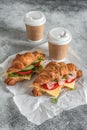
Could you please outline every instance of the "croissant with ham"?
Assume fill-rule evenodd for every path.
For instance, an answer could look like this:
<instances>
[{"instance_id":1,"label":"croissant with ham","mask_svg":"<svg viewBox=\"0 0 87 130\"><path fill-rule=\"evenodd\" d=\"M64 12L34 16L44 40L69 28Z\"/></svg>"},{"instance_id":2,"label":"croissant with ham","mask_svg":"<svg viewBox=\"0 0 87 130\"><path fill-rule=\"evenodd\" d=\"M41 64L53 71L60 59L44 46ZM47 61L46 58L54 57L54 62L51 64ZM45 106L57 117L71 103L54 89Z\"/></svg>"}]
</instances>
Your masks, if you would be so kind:
<instances>
[{"instance_id":1,"label":"croissant with ham","mask_svg":"<svg viewBox=\"0 0 87 130\"><path fill-rule=\"evenodd\" d=\"M7 78L5 79L5 83L9 85L15 85L16 83L25 79L30 80L32 75L35 73L41 72L40 71L43 67L43 62L45 58L45 54L44 54L39 51L35 51L33 52L27 52L23 54L17 54L15 58L13 60L11 64L11 66L12 67L8 68L6 75L7 73Z\"/></svg>"},{"instance_id":2,"label":"croissant with ham","mask_svg":"<svg viewBox=\"0 0 87 130\"><path fill-rule=\"evenodd\" d=\"M75 81L76 79L81 77L82 75L82 71L77 69L77 68L74 64L70 63L67 64L63 62L58 63L54 61L50 62L45 66L45 67L39 74L37 78L34 80L33 85L34 86L33 93L34 96L40 96L45 92L46 92L52 96L57 97L58 97L59 94L62 88L66 86L67 87L71 89L73 89L75 85Z\"/></svg>"}]
</instances>

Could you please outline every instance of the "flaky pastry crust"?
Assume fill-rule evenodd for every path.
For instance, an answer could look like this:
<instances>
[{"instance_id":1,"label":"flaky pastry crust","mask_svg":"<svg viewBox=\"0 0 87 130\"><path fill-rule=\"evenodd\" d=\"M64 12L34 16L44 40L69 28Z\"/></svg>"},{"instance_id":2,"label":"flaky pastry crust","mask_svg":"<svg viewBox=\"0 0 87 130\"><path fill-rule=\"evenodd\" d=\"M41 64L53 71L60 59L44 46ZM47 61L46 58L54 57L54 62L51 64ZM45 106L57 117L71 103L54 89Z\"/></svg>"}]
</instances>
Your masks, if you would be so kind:
<instances>
[{"instance_id":1,"label":"flaky pastry crust","mask_svg":"<svg viewBox=\"0 0 87 130\"><path fill-rule=\"evenodd\" d=\"M7 73L15 73L20 71L34 62L41 57L42 57L44 61L45 57L45 54L44 54L39 51L35 51L33 52L27 52L23 54L17 54L16 56L13 60L11 64L11 66L12 67L8 68ZM13 77L9 77L9 76L5 79L5 83L9 85L15 85L17 81L18 82L21 81L25 79L24 77L19 77L17 78ZM25 78L28 79L29 81L29 78Z\"/></svg>"},{"instance_id":2,"label":"flaky pastry crust","mask_svg":"<svg viewBox=\"0 0 87 130\"><path fill-rule=\"evenodd\" d=\"M45 66L45 67L40 73L38 77L34 80L33 84L34 88L36 86L40 86L47 83L47 82L52 81L59 78L61 77L59 76L63 76L73 71L77 72L76 73L76 75L77 77L75 78L80 78L82 75L82 71L77 69L77 68L74 64L70 63L67 64L63 62L58 63L54 61L53 61L49 63ZM34 95L34 91L33 89L33 93ZM39 92L39 90L36 91Z\"/></svg>"}]
</instances>

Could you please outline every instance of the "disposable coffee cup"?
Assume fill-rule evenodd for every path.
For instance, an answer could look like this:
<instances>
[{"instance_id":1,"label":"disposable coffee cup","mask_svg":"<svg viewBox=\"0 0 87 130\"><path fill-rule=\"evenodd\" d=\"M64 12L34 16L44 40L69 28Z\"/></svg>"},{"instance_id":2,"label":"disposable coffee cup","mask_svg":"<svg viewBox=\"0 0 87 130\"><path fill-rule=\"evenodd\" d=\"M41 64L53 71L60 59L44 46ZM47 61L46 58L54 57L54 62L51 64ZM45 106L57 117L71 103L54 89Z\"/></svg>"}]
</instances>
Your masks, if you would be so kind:
<instances>
[{"instance_id":1,"label":"disposable coffee cup","mask_svg":"<svg viewBox=\"0 0 87 130\"><path fill-rule=\"evenodd\" d=\"M52 59L62 61L67 57L67 55L69 44L71 41L72 37L70 32L68 32L70 31L66 29L61 27L56 27L58 28L53 28L53 29L49 31L48 36L48 43L49 55L50 59Z\"/></svg>"},{"instance_id":2,"label":"disposable coffee cup","mask_svg":"<svg viewBox=\"0 0 87 130\"><path fill-rule=\"evenodd\" d=\"M36 41L41 41L43 39L44 33L44 25L46 21L46 17L45 16L42 12L38 11L31 11L29 12L25 15L24 20L26 28L27 37L29 40Z\"/></svg>"}]
</instances>

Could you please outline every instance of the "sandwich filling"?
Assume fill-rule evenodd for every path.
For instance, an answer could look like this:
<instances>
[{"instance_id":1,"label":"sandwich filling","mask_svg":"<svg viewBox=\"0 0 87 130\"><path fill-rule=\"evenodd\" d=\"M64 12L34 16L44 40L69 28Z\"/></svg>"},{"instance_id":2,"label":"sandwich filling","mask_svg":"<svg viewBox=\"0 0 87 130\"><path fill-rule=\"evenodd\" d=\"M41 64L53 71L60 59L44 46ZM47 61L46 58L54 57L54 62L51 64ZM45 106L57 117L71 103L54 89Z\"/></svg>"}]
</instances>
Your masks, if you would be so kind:
<instances>
[{"instance_id":1,"label":"sandwich filling","mask_svg":"<svg viewBox=\"0 0 87 130\"><path fill-rule=\"evenodd\" d=\"M59 95L61 91L61 90L64 86L70 89L74 89L75 88L74 84L75 85L76 76L76 72L74 71L72 71L72 72L66 75L62 76L58 79L56 79L52 81L50 81L42 85L38 86L39 85L33 86L40 90L44 93L45 92L52 96L56 97L56 99Z\"/></svg>"},{"instance_id":2,"label":"sandwich filling","mask_svg":"<svg viewBox=\"0 0 87 130\"><path fill-rule=\"evenodd\" d=\"M29 80L31 76L36 72L40 71L43 67L42 64L43 66L43 59L41 56L40 58L31 64L20 71L12 73L8 73L8 77L12 77L16 78L20 77L24 77L24 79L25 79L29 78Z\"/></svg>"},{"instance_id":3,"label":"sandwich filling","mask_svg":"<svg viewBox=\"0 0 87 130\"><path fill-rule=\"evenodd\" d=\"M70 73L63 76L59 76L61 77L52 81L50 81L45 84L41 85L41 87L47 90L53 90L60 86L66 86L66 84L69 84L75 81L76 77L76 73L76 72L74 71L70 72Z\"/></svg>"},{"instance_id":4,"label":"sandwich filling","mask_svg":"<svg viewBox=\"0 0 87 130\"><path fill-rule=\"evenodd\" d=\"M58 63L53 61L51 62L49 62L34 81L33 84L34 87L33 91L33 95L35 96L39 96L45 92L51 95L51 96L58 97L59 93L60 95L61 89L66 87L70 89L75 89L75 83L76 79L81 77L82 76L82 72L81 70L77 70L76 66L74 64L70 63L67 64L63 62Z\"/></svg>"}]
</instances>

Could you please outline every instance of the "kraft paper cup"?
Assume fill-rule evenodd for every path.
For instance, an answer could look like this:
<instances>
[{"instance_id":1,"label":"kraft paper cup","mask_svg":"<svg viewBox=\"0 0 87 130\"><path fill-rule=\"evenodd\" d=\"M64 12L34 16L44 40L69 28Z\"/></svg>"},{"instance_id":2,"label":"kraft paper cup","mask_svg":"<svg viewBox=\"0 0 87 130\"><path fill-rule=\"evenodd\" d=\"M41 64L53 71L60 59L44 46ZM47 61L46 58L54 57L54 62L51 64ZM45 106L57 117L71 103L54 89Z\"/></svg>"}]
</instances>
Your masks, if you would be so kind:
<instances>
[{"instance_id":1,"label":"kraft paper cup","mask_svg":"<svg viewBox=\"0 0 87 130\"><path fill-rule=\"evenodd\" d=\"M58 28L53 28L53 29L49 31L48 36L48 43L49 55L50 59L52 59L61 61L65 59L67 55L69 44L72 38L71 34L67 29L60 27L56 27Z\"/></svg>"},{"instance_id":2,"label":"kraft paper cup","mask_svg":"<svg viewBox=\"0 0 87 130\"><path fill-rule=\"evenodd\" d=\"M43 39L44 33L44 25L46 21L46 17L45 16L42 12L38 11L31 11L26 14L24 19L26 28L27 37L29 40L36 41L41 41Z\"/></svg>"}]
</instances>

